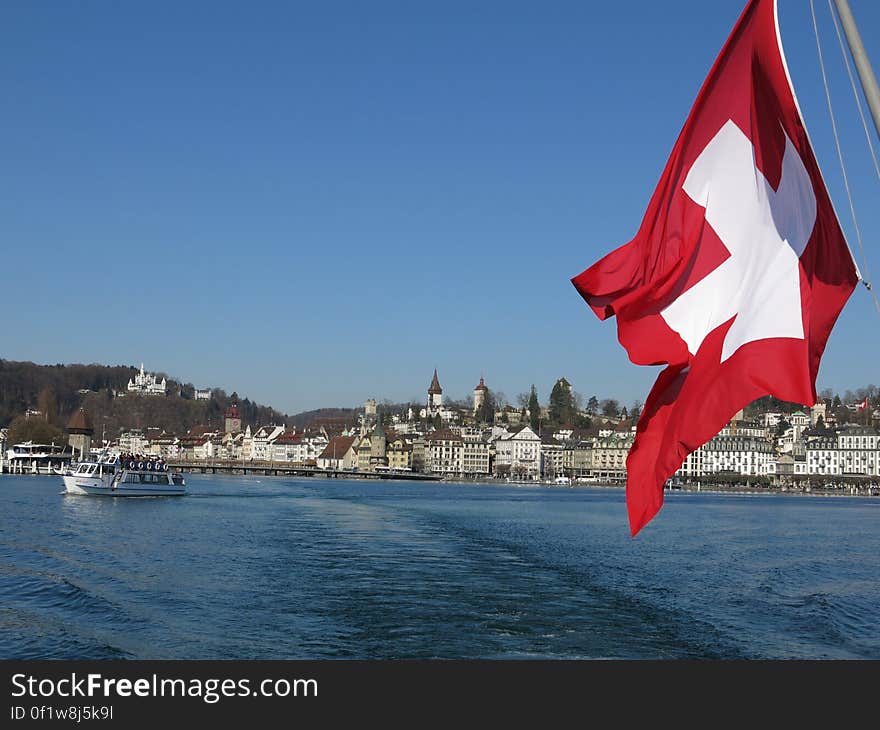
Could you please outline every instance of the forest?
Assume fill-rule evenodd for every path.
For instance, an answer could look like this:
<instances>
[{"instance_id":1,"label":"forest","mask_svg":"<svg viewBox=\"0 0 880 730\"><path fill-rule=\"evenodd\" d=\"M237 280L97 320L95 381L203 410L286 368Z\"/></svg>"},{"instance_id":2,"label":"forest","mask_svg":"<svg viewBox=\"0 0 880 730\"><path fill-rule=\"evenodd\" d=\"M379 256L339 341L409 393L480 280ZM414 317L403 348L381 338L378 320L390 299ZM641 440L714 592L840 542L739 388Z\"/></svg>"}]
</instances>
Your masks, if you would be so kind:
<instances>
[{"instance_id":1,"label":"forest","mask_svg":"<svg viewBox=\"0 0 880 730\"><path fill-rule=\"evenodd\" d=\"M253 426L271 423L285 423L287 416L270 407L255 403L234 393L228 395L223 389L214 389L209 401L194 401L194 386L190 383L179 383L162 372L157 374L167 379L168 393L165 397L130 394L117 397L116 392L124 392L128 382L137 372L136 368L124 365L76 364L44 365L0 359L0 427L10 427L10 442L30 435L35 428L40 432L33 437L42 441L62 432L69 418L78 408L83 407L91 419L97 437L116 438L122 429L156 427L181 436L194 426L203 425L220 430L223 426L224 412L236 401L244 423ZM28 419L24 416L29 409L39 411L41 415Z\"/></svg>"}]
</instances>

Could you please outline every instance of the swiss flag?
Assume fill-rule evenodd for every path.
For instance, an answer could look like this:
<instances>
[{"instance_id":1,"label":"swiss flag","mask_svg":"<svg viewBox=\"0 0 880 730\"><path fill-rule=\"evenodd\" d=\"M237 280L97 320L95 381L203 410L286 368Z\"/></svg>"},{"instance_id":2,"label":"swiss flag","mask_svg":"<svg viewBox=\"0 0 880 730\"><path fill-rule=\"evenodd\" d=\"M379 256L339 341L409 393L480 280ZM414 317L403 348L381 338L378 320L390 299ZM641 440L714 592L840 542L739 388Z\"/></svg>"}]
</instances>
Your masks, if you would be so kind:
<instances>
[{"instance_id":1,"label":"swiss flag","mask_svg":"<svg viewBox=\"0 0 880 730\"><path fill-rule=\"evenodd\" d=\"M829 332L860 278L816 163L788 76L779 37L774 0L750 0L707 77L667 163L636 237L571 280L601 320L617 314L619 339L633 363L645 365L667 364L648 396L627 461L627 506L633 536L662 508L664 485L690 453L716 435L736 412L755 399L768 394L787 401L811 405L816 401L815 380Z\"/></svg>"},{"instance_id":2,"label":"swiss flag","mask_svg":"<svg viewBox=\"0 0 880 730\"><path fill-rule=\"evenodd\" d=\"M859 411L866 410L868 405L868 400L867 395L862 402L858 404L857 405L857 410Z\"/></svg>"}]
</instances>

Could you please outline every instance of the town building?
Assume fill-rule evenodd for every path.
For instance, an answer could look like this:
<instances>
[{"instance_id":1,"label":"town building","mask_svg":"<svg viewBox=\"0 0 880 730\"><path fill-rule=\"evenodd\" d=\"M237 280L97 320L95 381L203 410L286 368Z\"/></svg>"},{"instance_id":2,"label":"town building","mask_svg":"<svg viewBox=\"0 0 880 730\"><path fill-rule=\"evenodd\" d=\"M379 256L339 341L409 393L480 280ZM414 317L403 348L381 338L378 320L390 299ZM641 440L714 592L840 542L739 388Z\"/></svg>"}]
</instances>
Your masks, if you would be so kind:
<instances>
[{"instance_id":1,"label":"town building","mask_svg":"<svg viewBox=\"0 0 880 730\"><path fill-rule=\"evenodd\" d=\"M634 435L628 431L612 432L605 436L601 436L593 441L590 452L591 462L591 475L601 480L618 481L626 480L626 460L634 439Z\"/></svg>"},{"instance_id":2,"label":"town building","mask_svg":"<svg viewBox=\"0 0 880 730\"><path fill-rule=\"evenodd\" d=\"M357 466L357 453L355 448L357 437L353 436L334 436L317 458L317 465L318 469L335 470L354 470Z\"/></svg>"},{"instance_id":3,"label":"town building","mask_svg":"<svg viewBox=\"0 0 880 730\"><path fill-rule=\"evenodd\" d=\"M496 438L494 442L495 452L495 462L494 467L496 475L502 477L508 477L521 480L536 480L540 478L541 472L541 438L528 426L524 426L514 433L507 433Z\"/></svg>"},{"instance_id":4,"label":"town building","mask_svg":"<svg viewBox=\"0 0 880 730\"><path fill-rule=\"evenodd\" d=\"M755 477L771 475L774 471L777 459L772 443L765 438L743 435L724 434L716 436L687 456L674 476L686 479L698 479L709 475L724 473Z\"/></svg>"},{"instance_id":5,"label":"town building","mask_svg":"<svg viewBox=\"0 0 880 730\"><path fill-rule=\"evenodd\" d=\"M149 443L141 429L132 429L127 431L122 432L118 440L118 448L121 453L141 454L146 452Z\"/></svg>"},{"instance_id":6,"label":"town building","mask_svg":"<svg viewBox=\"0 0 880 730\"><path fill-rule=\"evenodd\" d=\"M271 446L274 441L287 430L284 426L275 425L271 426L262 426L253 434L251 446L251 459L254 461L270 461L272 455Z\"/></svg>"},{"instance_id":7,"label":"town building","mask_svg":"<svg viewBox=\"0 0 880 730\"><path fill-rule=\"evenodd\" d=\"M558 441L551 435L545 435L541 437L541 472L544 477L550 478L565 475L565 450L562 442Z\"/></svg>"},{"instance_id":8,"label":"town building","mask_svg":"<svg viewBox=\"0 0 880 730\"><path fill-rule=\"evenodd\" d=\"M386 454L388 468L394 470L411 470L413 463L412 459L413 453L412 443L404 435L396 434L388 438Z\"/></svg>"},{"instance_id":9,"label":"town building","mask_svg":"<svg viewBox=\"0 0 880 730\"><path fill-rule=\"evenodd\" d=\"M490 444L479 429L464 429L461 434L462 444L462 461L461 470L464 475L473 477L486 475L490 474Z\"/></svg>"},{"instance_id":10,"label":"town building","mask_svg":"<svg viewBox=\"0 0 880 730\"><path fill-rule=\"evenodd\" d=\"M437 474L448 475L457 475L462 473L464 444L462 437L449 429L441 429L429 433L425 438L425 466L427 471Z\"/></svg>"},{"instance_id":11,"label":"town building","mask_svg":"<svg viewBox=\"0 0 880 730\"><path fill-rule=\"evenodd\" d=\"M194 394L194 399L197 401L207 401L211 400L212 395L212 391L209 387L205 389L195 389Z\"/></svg>"},{"instance_id":12,"label":"town building","mask_svg":"<svg viewBox=\"0 0 880 730\"><path fill-rule=\"evenodd\" d=\"M150 435L148 449L146 453L151 456L155 456L164 460L176 460L179 455L179 439L173 434L162 432L155 435Z\"/></svg>"}]
</instances>

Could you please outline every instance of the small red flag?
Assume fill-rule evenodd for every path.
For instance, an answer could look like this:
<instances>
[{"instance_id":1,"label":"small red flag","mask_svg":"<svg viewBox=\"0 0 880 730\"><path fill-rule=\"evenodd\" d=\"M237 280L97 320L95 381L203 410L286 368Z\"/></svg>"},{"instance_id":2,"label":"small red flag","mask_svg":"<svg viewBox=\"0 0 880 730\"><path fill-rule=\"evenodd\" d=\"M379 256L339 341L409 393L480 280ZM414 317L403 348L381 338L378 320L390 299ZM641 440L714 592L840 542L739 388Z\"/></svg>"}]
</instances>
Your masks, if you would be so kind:
<instances>
[{"instance_id":1,"label":"small red flag","mask_svg":"<svg viewBox=\"0 0 880 730\"><path fill-rule=\"evenodd\" d=\"M688 454L715 436L738 410L764 394L810 406L816 401L815 382L821 356L834 323L860 278L816 162L790 82L779 38L775 0L750 0L703 85L656 188L636 237L571 280L601 320L617 315L619 339L634 364L667 364L647 398L627 462L627 507L633 536L662 508L664 485Z\"/></svg>"}]
</instances>

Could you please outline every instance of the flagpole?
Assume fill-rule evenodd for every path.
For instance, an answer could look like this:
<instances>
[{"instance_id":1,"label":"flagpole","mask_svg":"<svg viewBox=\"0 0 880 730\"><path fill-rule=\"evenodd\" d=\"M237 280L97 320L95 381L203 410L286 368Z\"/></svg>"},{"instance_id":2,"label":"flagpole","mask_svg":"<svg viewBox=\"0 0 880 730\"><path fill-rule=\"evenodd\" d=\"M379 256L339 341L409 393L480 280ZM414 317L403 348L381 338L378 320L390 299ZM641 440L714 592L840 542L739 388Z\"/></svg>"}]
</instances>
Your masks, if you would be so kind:
<instances>
[{"instance_id":1,"label":"flagpole","mask_svg":"<svg viewBox=\"0 0 880 730\"><path fill-rule=\"evenodd\" d=\"M834 0L860 80L864 94L874 122L875 130L880 138L880 88L863 44L860 33L849 5L848 0Z\"/></svg>"}]
</instances>

